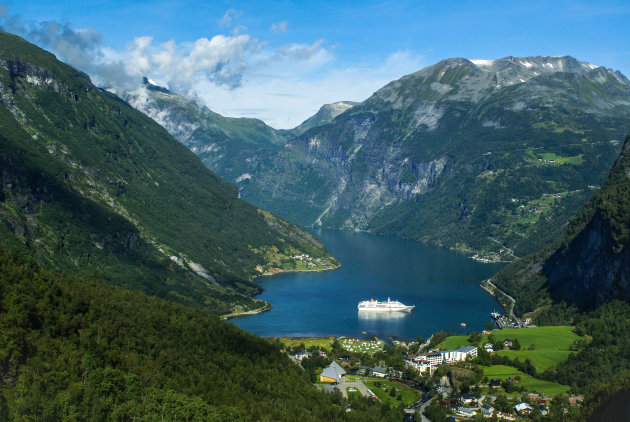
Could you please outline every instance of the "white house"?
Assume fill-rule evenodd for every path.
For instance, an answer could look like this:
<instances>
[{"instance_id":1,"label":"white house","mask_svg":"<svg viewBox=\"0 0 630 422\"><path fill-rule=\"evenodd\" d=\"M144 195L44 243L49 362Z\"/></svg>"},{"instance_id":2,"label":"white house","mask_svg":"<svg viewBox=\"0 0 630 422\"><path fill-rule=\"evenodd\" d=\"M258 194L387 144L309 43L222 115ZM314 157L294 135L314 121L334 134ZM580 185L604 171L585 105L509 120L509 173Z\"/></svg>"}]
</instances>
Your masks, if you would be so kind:
<instances>
[{"instance_id":1,"label":"white house","mask_svg":"<svg viewBox=\"0 0 630 422\"><path fill-rule=\"evenodd\" d=\"M385 368L377 367L373 367L372 370L372 376L376 377L380 377L383 378L387 376L387 371Z\"/></svg>"},{"instance_id":2,"label":"white house","mask_svg":"<svg viewBox=\"0 0 630 422\"><path fill-rule=\"evenodd\" d=\"M517 413L522 414L528 414L532 412L534 408L530 405L526 403L522 402L514 406L515 409Z\"/></svg>"}]
</instances>

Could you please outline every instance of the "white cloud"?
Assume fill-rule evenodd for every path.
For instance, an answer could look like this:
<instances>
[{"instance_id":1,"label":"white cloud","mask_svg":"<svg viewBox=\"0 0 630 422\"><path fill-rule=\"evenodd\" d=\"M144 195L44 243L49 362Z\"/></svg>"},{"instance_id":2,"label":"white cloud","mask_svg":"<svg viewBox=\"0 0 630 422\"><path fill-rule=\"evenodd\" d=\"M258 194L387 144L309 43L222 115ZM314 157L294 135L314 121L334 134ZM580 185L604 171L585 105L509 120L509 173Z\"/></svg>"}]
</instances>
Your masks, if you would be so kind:
<instances>
[{"instance_id":1,"label":"white cloud","mask_svg":"<svg viewBox=\"0 0 630 422\"><path fill-rule=\"evenodd\" d=\"M325 63L315 63L310 69L307 62L286 62L279 64L264 66L248 76L241 87L232 91L205 82L196 87L199 98L215 111L226 116L259 118L275 128L293 128L316 112L324 104L343 100L362 101L386 84L402 76L419 70L422 66L422 58L409 52L402 51L391 54L381 65L367 63L362 66L348 67L329 65L335 60L331 56Z\"/></svg>"},{"instance_id":2,"label":"white cloud","mask_svg":"<svg viewBox=\"0 0 630 422\"><path fill-rule=\"evenodd\" d=\"M227 27L231 26L233 18L234 19L238 19L243 13L242 11L234 9L235 8L229 8L225 13L222 18L218 20L219 25L222 27Z\"/></svg>"},{"instance_id":3,"label":"white cloud","mask_svg":"<svg viewBox=\"0 0 630 422\"><path fill-rule=\"evenodd\" d=\"M393 53L385 61L346 65L340 63L334 53L335 45L328 45L322 38L309 44L292 43L273 48L266 42L236 31L231 35L216 35L210 38L200 38L191 43L179 43L173 40L157 44L151 36L137 37L122 50L116 50L103 46L102 35L94 29L73 29L69 25L52 22L25 23L14 17L4 16L0 16L0 28L9 29L52 51L65 61L89 74L97 85L109 87L117 91L136 90L140 84L142 76L148 76L175 92L202 100L210 109L227 116L260 118L275 128L292 128L316 112L321 105L341 100L362 101L388 82L419 69L421 65L421 57L405 51ZM242 13L230 8L222 20L229 24Z\"/></svg>"},{"instance_id":4,"label":"white cloud","mask_svg":"<svg viewBox=\"0 0 630 422\"><path fill-rule=\"evenodd\" d=\"M288 26L288 22L286 21L280 21L282 22L272 23L271 27L271 31L274 33L285 33L287 30Z\"/></svg>"}]
</instances>

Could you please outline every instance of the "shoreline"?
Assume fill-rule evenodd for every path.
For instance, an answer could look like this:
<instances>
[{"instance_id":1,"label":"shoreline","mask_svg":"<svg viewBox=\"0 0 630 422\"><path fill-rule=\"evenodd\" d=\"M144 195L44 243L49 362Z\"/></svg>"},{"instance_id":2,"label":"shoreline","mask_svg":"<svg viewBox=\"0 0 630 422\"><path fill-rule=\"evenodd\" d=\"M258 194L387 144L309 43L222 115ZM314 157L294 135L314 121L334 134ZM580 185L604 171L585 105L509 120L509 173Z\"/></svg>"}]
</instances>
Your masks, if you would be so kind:
<instances>
[{"instance_id":1,"label":"shoreline","mask_svg":"<svg viewBox=\"0 0 630 422\"><path fill-rule=\"evenodd\" d=\"M279 274L289 273L312 272L323 272L336 270L342 267L342 264L338 264L337 266L328 268L316 269L293 269L291 270L277 269L277 271L266 271L259 275L254 277L254 280L258 278L272 276ZM261 293L257 293L257 295Z\"/></svg>"},{"instance_id":2,"label":"shoreline","mask_svg":"<svg viewBox=\"0 0 630 422\"><path fill-rule=\"evenodd\" d=\"M273 307L270 303L266 302L264 307L252 310L222 315L219 317L223 320L226 321L230 319L246 316L260 314L271 310Z\"/></svg>"},{"instance_id":3,"label":"shoreline","mask_svg":"<svg viewBox=\"0 0 630 422\"><path fill-rule=\"evenodd\" d=\"M400 236L394 234L390 235L386 234L378 233L369 230L348 228L340 228L318 225L305 226L312 229L325 229L343 231L365 233L378 236L391 237L412 241L431 246L442 248L458 253L468 255L469 258L477 262L486 264L509 263L515 262L512 260L493 260L479 256L484 252L465 248L459 248L455 246L447 246L436 240L428 240L416 239L408 237ZM513 258L517 259L519 258L515 257Z\"/></svg>"},{"instance_id":4,"label":"shoreline","mask_svg":"<svg viewBox=\"0 0 630 422\"><path fill-rule=\"evenodd\" d=\"M230 319L247 316L255 315L270 311L274 308L269 302L265 302L266 305L264 307L246 311L220 315L221 319L226 321ZM329 268L317 269L292 270L288 270L278 269L278 271L266 272L253 278L253 280L264 277L268 277L273 276L279 274L288 273L311 272L318 272L331 271L339 269L342 265L338 264L337 266ZM264 292L264 289L259 285L260 290L253 294L252 293L252 297L256 297Z\"/></svg>"}]
</instances>

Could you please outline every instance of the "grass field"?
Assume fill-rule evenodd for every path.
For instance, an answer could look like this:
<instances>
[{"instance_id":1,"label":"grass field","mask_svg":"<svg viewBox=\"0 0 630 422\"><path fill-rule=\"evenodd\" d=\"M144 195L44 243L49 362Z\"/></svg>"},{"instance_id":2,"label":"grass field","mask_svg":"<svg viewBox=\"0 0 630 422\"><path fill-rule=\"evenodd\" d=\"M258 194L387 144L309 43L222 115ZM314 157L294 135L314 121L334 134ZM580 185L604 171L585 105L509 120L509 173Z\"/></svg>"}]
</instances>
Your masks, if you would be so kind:
<instances>
[{"instance_id":1,"label":"grass field","mask_svg":"<svg viewBox=\"0 0 630 422\"><path fill-rule=\"evenodd\" d=\"M420 399L420 395L414 390L403 384L386 380L373 378L363 379L364 384L378 397L381 402L389 404L396 407L401 403L406 406L409 406L415 403ZM389 393L392 387L400 389L398 390L393 398ZM400 394L401 400L397 398ZM376 386L378 383L379 387Z\"/></svg>"},{"instance_id":2,"label":"grass field","mask_svg":"<svg viewBox=\"0 0 630 422\"><path fill-rule=\"evenodd\" d=\"M281 337L277 339L287 347L292 347L298 346L303 343L307 349L313 346L320 348L324 348L330 350L333 340L334 342L335 337L306 337L302 338L298 337Z\"/></svg>"},{"instance_id":3,"label":"grass field","mask_svg":"<svg viewBox=\"0 0 630 422\"><path fill-rule=\"evenodd\" d=\"M551 396L562 393L567 393L570 389L569 387L558 383L536 379L512 367L501 365L496 365L488 367L482 367L484 375L490 379L495 378L508 379L506 378L520 376L521 381L517 385L524 387L529 392L540 392Z\"/></svg>"},{"instance_id":4,"label":"grass field","mask_svg":"<svg viewBox=\"0 0 630 422\"><path fill-rule=\"evenodd\" d=\"M498 352L499 355L506 356L512 359L517 358L521 361L530 360L536 369L537 373L541 373L548 368L554 366L568 359L571 352L559 350L521 350L519 351L502 351Z\"/></svg>"},{"instance_id":5,"label":"grass field","mask_svg":"<svg viewBox=\"0 0 630 422\"><path fill-rule=\"evenodd\" d=\"M528 358L539 372L557 364L567 359L570 353L569 348L575 341L582 338L573 333L571 326L549 326L545 327L537 327L518 329L495 330L493 333L496 338L501 340L506 339L517 339L521 345L521 350L517 351L500 351L499 354L507 356L511 358L518 358L523 361ZM467 340L469 336L451 336L438 346L440 349L445 350L455 349L463 345L470 345ZM487 334L482 337L481 345L487 341ZM534 344L534 350L527 350Z\"/></svg>"}]
</instances>

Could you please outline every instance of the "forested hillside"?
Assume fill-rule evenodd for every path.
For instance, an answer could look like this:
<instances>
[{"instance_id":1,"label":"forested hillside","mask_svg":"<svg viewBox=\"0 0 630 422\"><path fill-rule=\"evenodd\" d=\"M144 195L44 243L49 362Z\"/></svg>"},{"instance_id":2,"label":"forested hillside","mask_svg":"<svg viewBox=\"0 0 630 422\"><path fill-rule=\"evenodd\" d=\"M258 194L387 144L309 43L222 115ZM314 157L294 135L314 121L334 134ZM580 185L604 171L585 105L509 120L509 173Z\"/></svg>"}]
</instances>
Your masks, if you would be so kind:
<instances>
[{"instance_id":1,"label":"forested hillside","mask_svg":"<svg viewBox=\"0 0 630 422\"><path fill-rule=\"evenodd\" d=\"M0 420L104 420L275 421L300 421L341 420L360 421L401 420L401 412L366 400L355 400L352 404L353 412L347 413L340 395L323 394L313 387L307 374L280 351L280 345L269 343L205 312L105 284L97 276L70 275L42 268L25 253L1 247L0 252Z\"/></svg>"},{"instance_id":2,"label":"forested hillside","mask_svg":"<svg viewBox=\"0 0 630 422\"><path fill-rule=\"evenodd\" d=\"M520 314L534 310L550 302L567 304L581 310L590 310L614 299L620 299L630 303L630 152L630 134L626 139L622 152L604 185L569 222L565 235L548 248L508 266L492 278L498 286L516 299L516 313Z\"/></svg>"},{"instance_id":3,"label":"forested hillside","mask_svg":"<svg viewBox=\"0 0 630 422\"><path fill-rule=\"evenodd\" d=\"M263 308L268 305L250 296L260 290L251 278L273 268L291 267L293 255L304 253L319 257L332 266L337 264L318 241L306 231L238 199L235 185L224 182L205 167L197 157L152 120L117 97L93 86L87 76L60 62L51 54L13 35L0 32L0 162L2 173L0 196L1 237L15 236L31 249L42 264L72 272L99 273L106 281L221 314Z\"/></svg>"}]
</instances>

